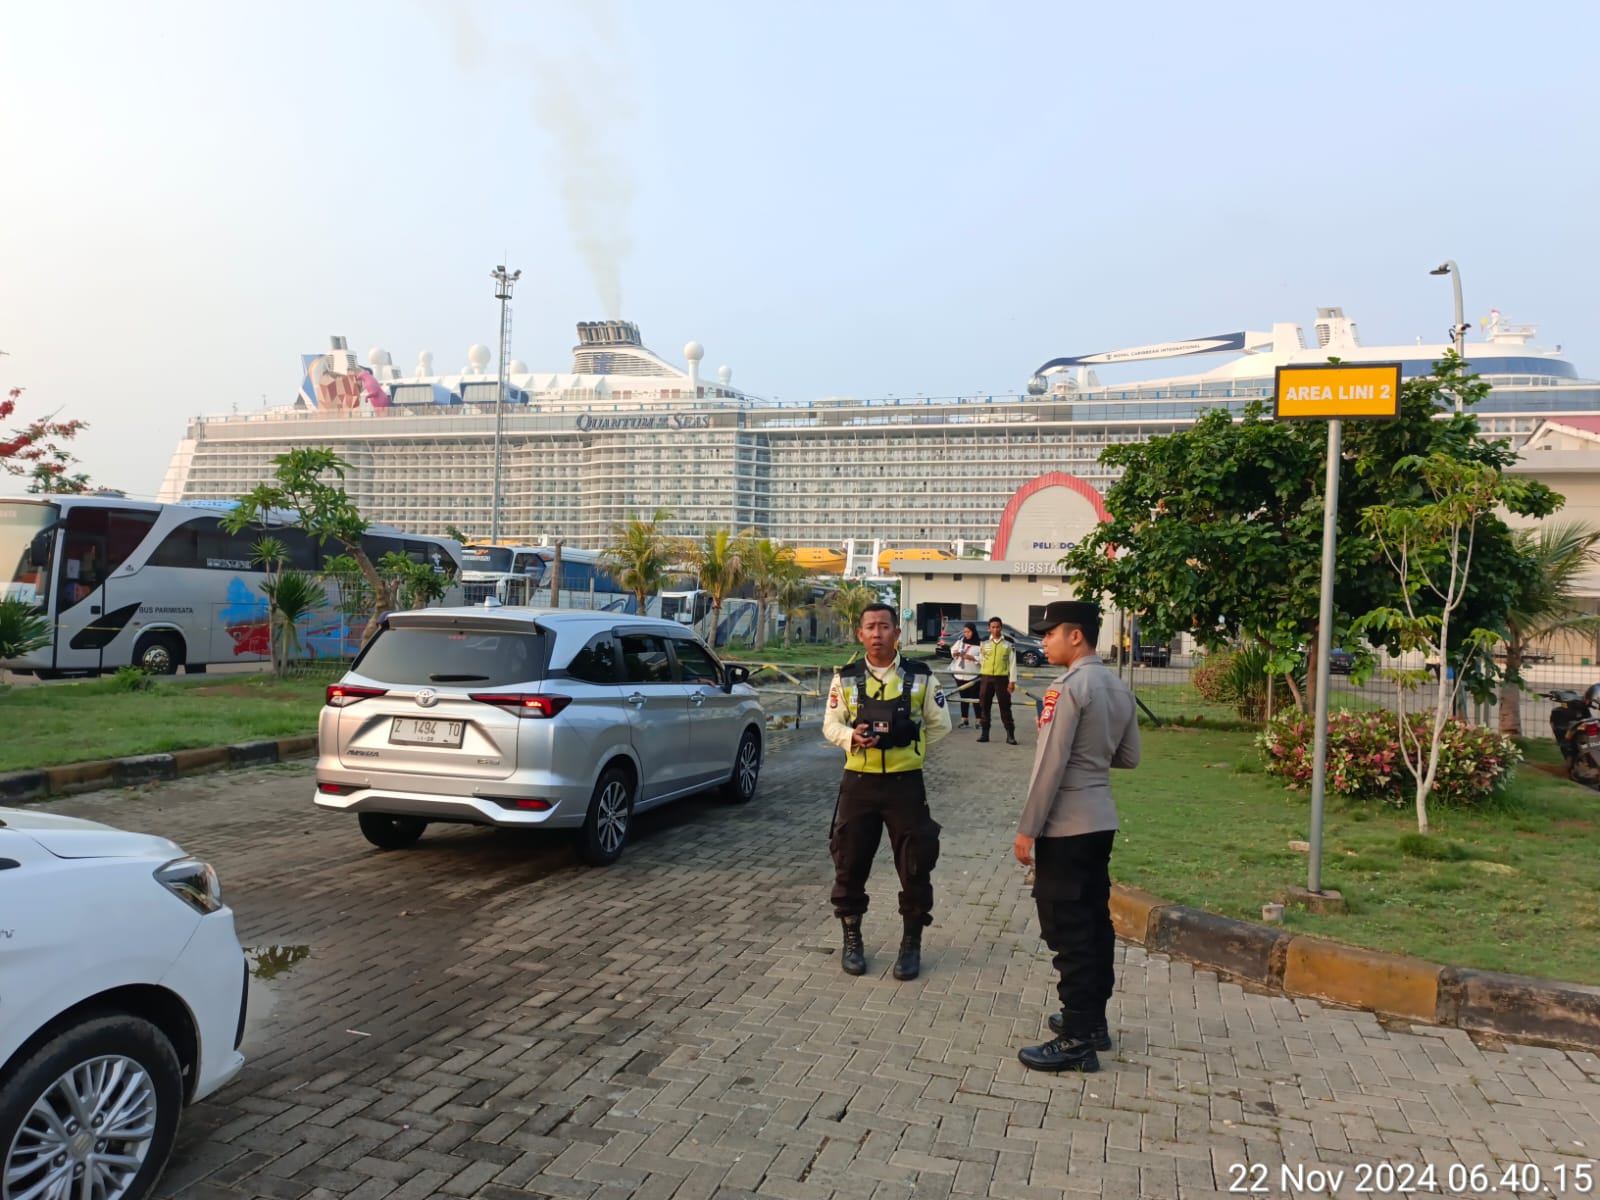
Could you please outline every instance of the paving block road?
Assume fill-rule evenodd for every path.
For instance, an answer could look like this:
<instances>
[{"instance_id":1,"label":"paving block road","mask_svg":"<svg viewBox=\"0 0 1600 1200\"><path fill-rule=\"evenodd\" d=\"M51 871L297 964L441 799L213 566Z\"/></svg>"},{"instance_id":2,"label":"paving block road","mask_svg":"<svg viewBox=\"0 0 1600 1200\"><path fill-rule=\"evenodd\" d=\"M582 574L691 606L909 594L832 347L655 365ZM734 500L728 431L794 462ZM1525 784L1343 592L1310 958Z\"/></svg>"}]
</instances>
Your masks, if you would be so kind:
<instances>
[{"instance_id":1,"label":"paving block road","mask_svg":"<svg viewBox=\"0 0 1600 1200\"><path fill-rule=\"evenodd\" d=\"M1458 1195L1583 1194L1600 1189L1600 1063L1593 1054L1478 1043L1461 1031L1385 1025L1369 1014L1245 991L1191 965L1120 946L1112 1026L1118 1041L1097 1075L1042 1076L1019 1066L1016 1047L1043 1039L1055 981L1010 842L1031 759L1032 722L1021 722L1021 748L955 733L934 750L928 786L945 837L921 979L899 984L888 975L899 933L892 861L880 850L866 925L870 972L859 980L840 973L825 840L840 763L813 726L775 737L757 798L745 808L699 798L641 818L621 861L607 870L580 866L566 837L434 826L414 850L386 853L368 847L352 820L313 809L309 763L263 768L58 800L49 809L170 836L217 865L246 946L268 952L237 1082L190 1112L160 1195L193 1198L569 1197L575 1200L985 1196L998 1198L1268 1196Z\"/></svg>"}]
</instances>

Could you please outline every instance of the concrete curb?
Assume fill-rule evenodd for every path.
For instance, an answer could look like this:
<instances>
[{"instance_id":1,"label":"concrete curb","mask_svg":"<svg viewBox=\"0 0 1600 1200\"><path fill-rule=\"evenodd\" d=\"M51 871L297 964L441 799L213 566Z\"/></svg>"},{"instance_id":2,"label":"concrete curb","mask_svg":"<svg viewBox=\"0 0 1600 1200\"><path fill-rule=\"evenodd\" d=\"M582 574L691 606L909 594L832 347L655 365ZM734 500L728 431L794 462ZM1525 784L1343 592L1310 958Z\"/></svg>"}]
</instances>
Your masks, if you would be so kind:
<instances>
[{"instance_id":1,"label":"concrete curb","mask_svg":"<svg viewBox=\"0 0 1600 1200\"><path fill-rule=\"evenodd\" d=\"M0 804L16 805L106 787L124 787L169 780L213 770L268 764L305 757L316 753L317 739L313 734L226 746L189 749L172 752L93 761L0 774Z\"/></svg>"},{"instance_id":2,"label":"concrete curb","mask_svg":"<svg viewBox=\"0 0 1600 1200\"><path fill-rule=\"evenodd\" d=\"M1230 918L1188 906L1170 904L1141 889L1114 883L1109 907L1117 937L1270 990L1437 1025L1540 1043L1600 1051L1600 988L1530 977L1447 966Z\"/></svg>"}]
</instances>

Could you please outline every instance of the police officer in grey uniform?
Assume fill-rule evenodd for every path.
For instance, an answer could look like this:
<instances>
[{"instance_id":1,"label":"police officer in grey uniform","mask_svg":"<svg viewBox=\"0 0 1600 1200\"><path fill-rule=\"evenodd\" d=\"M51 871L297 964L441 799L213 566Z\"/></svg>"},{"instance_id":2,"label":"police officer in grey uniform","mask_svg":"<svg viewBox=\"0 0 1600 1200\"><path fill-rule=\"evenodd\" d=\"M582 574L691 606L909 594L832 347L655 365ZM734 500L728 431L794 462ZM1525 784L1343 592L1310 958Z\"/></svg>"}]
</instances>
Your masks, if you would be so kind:
<instances>
[{"instance_id":1,"label":"police officer in grey uniform","mask_svg":"<svg viewBox=\"0 0 1600 1200\"><path fill-rule=\"evenodd\" d=\"M1031 633L1041 635L1048 660L1067 670L1053 681L1042 699L1034 767L1013 851L1019 861L1036 869L1033 890L1043 939L1054 954L1061 1010L1048 1020L1055 1037L1041 1045L1021 1048L1018 1059L1029 1069L1098 1071L1097 1051L1111 1048L1105 1012L1114 987L1114 934L1109 911L1109 864L1118 818L1109 783L1109 769L1137 767L1140 756L1140 740L1133 692L1095 653L1101 620L1098 605L1080 601L1060 601L1047 604L1042 620L1030 624Z\"/></svg>"}]
</instances>

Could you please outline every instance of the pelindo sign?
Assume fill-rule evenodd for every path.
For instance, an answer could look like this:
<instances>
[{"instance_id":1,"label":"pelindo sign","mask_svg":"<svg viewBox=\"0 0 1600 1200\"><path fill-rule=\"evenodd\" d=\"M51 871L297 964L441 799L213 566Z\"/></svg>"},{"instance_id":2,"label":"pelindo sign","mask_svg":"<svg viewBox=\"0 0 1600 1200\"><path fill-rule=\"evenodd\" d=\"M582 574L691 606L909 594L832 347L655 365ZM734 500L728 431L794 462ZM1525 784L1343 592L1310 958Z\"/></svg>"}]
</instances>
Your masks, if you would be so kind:
<instances>
[{"instance_id":1,"label":"pelindo sign","mask_svg":"<svg viewBox=\"0 0 1600 1200\"><path fill-rule=\"evenodd\" d=\"M657 415L623 416L597 416L585 413L576 417L575 426L580 432L622 430L701 430L710 428L712 423L711 416L704 414L681 413Z\"/></svg>"},{"instance_id":2,"label":"pelindo sign","mask_svg":"<svg viewBox=\"0 0 1600 1200\"><path fill-rule=\"evenodd\" d=\"M1274 416L1280 420L1313 420L1346 419L1390 420L1398 418L1401 366L1398 362L1378 364L1302 366L1280 366L1276 372Z\"/></svg>"}]
</instances>

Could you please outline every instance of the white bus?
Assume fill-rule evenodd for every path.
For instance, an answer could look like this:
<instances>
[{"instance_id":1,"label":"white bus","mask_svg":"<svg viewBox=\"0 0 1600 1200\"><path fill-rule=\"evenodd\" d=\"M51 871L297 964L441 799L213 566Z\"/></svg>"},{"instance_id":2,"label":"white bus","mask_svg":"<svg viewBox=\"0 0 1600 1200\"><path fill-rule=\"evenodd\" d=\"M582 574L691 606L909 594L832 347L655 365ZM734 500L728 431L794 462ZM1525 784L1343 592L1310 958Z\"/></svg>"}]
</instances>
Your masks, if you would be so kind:
<instances>
[{"instance_id":1,"label":"white bus","mask_svg":"<svg viewBox=\"0 0 1600 1200\"><path fill-rule=\"evenodd\" d=\"M462 582L467 604L481 604L491 597L502 604L518 606L549 606L556 551L554 547L470 542L462 549ZM631 613L638 607L635 595L623 588L602 565L600 552L564 547L561 551L561 580L557 607Z\"/></svg>"},{"instance_id":2,"label":"white bus","mask_svg":"<svg viewBox=\"0 0 1600 1200\"><path fill-rule=\"evenodd\" d=\"M266 576L252 560L261 529L229 533L220 524L233 502L204 501L164 504L115 497L62 495L45 498L0 498L0 578L6 597L26 600L52 623L51 644L3 664L12 671L46 678L96 673L135 664L155 674L201 673L211 664L267 661L270 657L269 610L259 586ZM310 658L347 658L357 650L365 622L340 613L335 586L328 585L329 602L301 624L301 654ZM459 571L459 545L452 540L404 533L387 526L371 526L363 541L373 562L394 550L453 575ZM274 525L269 533L287 545L289 566L316 572L341 549L333 541L322 547L294 525ZM458 584L446 603L460 603Z\"/></svg>"}]
</instances>

